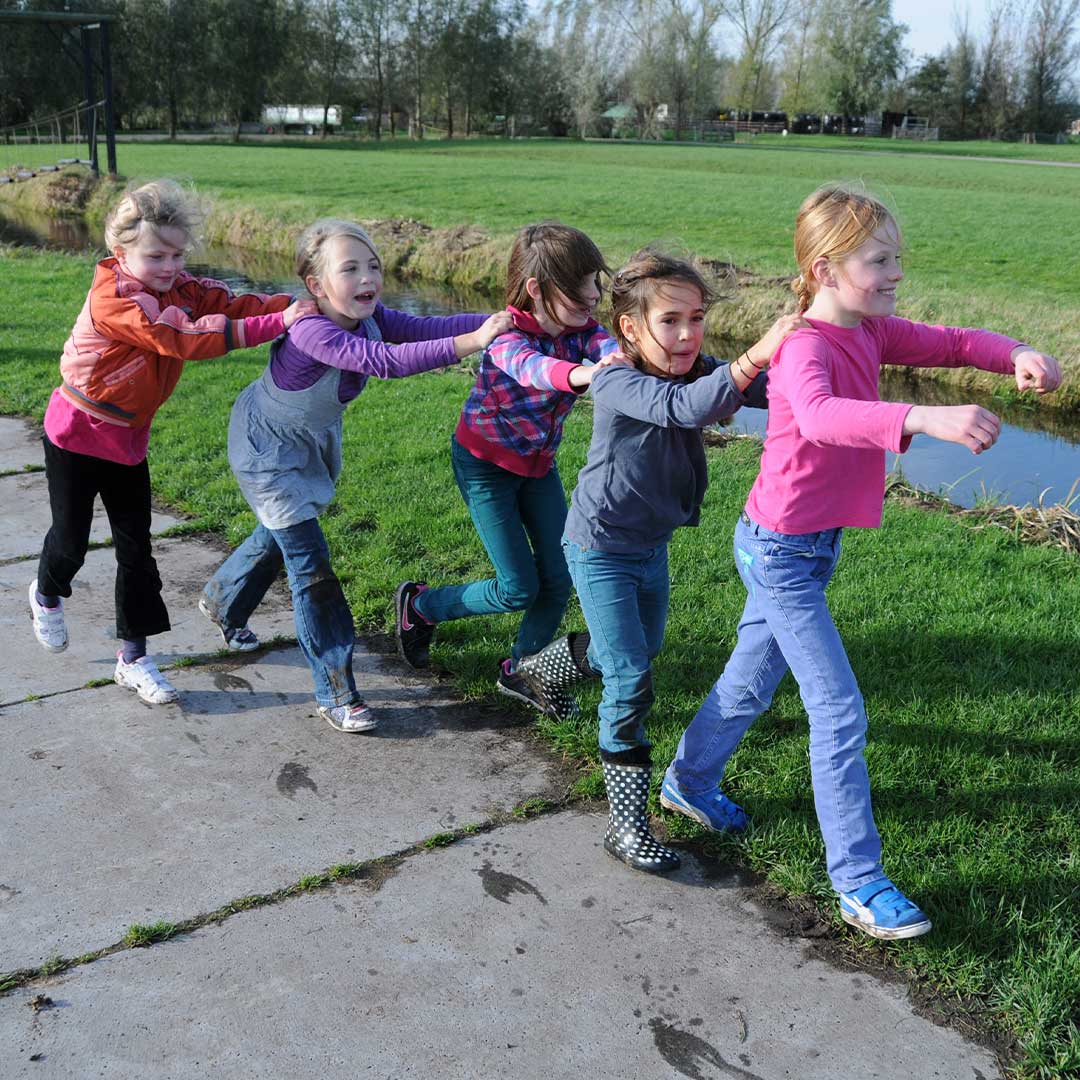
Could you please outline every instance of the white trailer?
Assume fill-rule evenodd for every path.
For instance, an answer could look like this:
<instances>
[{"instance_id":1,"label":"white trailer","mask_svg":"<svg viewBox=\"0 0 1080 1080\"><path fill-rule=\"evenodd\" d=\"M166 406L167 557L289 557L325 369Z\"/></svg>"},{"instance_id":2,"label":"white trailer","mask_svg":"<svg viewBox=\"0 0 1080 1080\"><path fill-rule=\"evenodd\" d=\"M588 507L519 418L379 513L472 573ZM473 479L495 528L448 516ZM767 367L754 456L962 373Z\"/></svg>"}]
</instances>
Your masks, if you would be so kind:
<instances>
[{"instance_id":1,"label":"white trailer","mask_svg":"<svg viewBox=\"0 0 1080 1080\"><path fill-rule=\"evenodd\" d=\"M274 134L289 132L300 132L310 135L320 130L323 123L324 107L320 105L270 105L263 108L262 122L267 133ZM330 107L326 114L326 122L330 130L340 129L342 122L342 107L336 105Z\"/></svg>"}]
</instances>

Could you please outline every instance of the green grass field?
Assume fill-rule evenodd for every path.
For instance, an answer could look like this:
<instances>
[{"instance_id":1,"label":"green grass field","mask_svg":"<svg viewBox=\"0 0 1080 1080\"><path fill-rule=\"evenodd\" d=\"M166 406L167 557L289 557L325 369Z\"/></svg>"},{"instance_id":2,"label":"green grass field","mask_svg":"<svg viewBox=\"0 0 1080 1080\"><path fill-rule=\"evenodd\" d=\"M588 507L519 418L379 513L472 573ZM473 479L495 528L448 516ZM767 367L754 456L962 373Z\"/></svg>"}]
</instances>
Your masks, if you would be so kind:
<instances>
[{"instance_id":1,"label":"green grass field","mask_svg":"<svg viewBox=\"0 0 1080 1080\"><path fill-rule=\"evenodd\" d=\"M918 319L986 327L1012 334L1059 356L1070 372L1057 406L1080 406L1080 252L1075 225L1080 169L946 159L931 153L871 154L838 148L838 140L826 139L828 149L812 149L730 148L543 141L493 141L273 146L146 143L120 145L120 168L133 180L168 175L190 180L215 204L214 234L250 246L288 250L299 228L323 214L372 220L410 219L443 231L475 226L496 240L457 233L435 237L402 270L492 287L501 283L509 237L522 224L552 216L582 227L596 239L614 265L643 243L654 242L746 269L732 300L719 306L717 329L739 337L762 329L791 297L782 280L794 274L791 240L795 212L801 200L818 185L829 180L860 180L895 207L905 237L908 277L901 290L900 312ZM24 198L23 185L12 185L0 198ZM1075 153L1075 146L1028 148Z\"/></svg>"},{"instance_id":2,"label":"green grass field","mask_svg":"<svg viewBox=\"0 0 1080 1080\"><path fill-rule=\"evenodd\" d=\"M666 817L676 837L697 839L719 859L753 867L789 894L814 897L854 960L894 967L936 996L942 1012L971 1013L983 1029L1015 1040L1014 1076L1049 1079L1080 1075L1080 949L1075 930L1080 914L1080 755L1077 751L1080 583L1075 556L1020 544L1003 531L973 531L951 517L889 503L883 530L849 530L830 601L869 706L870 734L867 754L888 872L932 915L934 932L911 943L880 944L842 932L826 877L809 782L806 717L790 679L734 757L725 786L753 817L753 830L742 840L711 839L683 818ZM359 628L389 630L393 587L405 576L446 583L491 572L451 477L448 441L470 381L453 371L371 385L346 414L343 477L324 527ZM658 763L665 764L733 644L743 593L731 554L731 529L756 470L757 446L744 441L710 453L712 482L699 530L682 530L672 545L673 598L666 644L655 666L657 699L650 728ZM254 523L228 470L225 447L228 412L236 393L260 372L267 352L263 349L191 366L155 423L149 459L157 495L236 543ZM40 417L56 380L58 353L85 296L92 269L88 259L10 251L4 262L4 331L0 343L0 411ZM451 623L441 628L433 654L467 697L491 700L496 661L507 652L518 620L510 616ZM553 747L591 765L580 784L585 794L602 794L596 759L596 691L589 691L578 723L537 725ZM591 422L587 406L572 413L559 463L568 491L584 459ZM566 627L584 627L575 607Z\"/></svg>"},{"instance_id":3,"label":"green grass field","mask_svg":"<svg viewBox=\"0 0 1080 1080\"><path fill-rule=\"evenodd\" d=\"M858 150L882 153L923 154L942 156L983 157L1056 162L1080 162L1080 139L1062 144L1029 144L989 140L937 141L894 140L889 138L767 134L746 137L754 146L788 146L818 150Z\"/></svg>"}]
</instances>

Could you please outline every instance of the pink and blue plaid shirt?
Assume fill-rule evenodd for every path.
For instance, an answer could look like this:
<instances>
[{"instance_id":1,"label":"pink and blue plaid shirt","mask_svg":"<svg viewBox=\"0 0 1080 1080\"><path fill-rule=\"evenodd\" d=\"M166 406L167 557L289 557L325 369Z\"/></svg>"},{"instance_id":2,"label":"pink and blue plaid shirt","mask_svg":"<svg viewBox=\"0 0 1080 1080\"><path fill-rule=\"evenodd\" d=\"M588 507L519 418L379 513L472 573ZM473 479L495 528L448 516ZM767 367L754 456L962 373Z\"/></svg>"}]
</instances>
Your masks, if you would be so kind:
<instances>
[{"instance_id":1,"label":"pink and blue plaid shirt","mask_svg":"<svg viewBox=\"0 0 1080 1080\"><path fill-rule=\"evenodd\" d=\"M619 349L615 340L596 322L553 338L545 333L530 313L510 307L516 329L497 337L484 352L475 385L465 403L455 434L458 443L475 456L523 477L541 477L551 469L562 434L564 421L578 396L588 388L572 388L568 379L573 368L584 363L595 363Z\"/></svg>"}]
</instances>

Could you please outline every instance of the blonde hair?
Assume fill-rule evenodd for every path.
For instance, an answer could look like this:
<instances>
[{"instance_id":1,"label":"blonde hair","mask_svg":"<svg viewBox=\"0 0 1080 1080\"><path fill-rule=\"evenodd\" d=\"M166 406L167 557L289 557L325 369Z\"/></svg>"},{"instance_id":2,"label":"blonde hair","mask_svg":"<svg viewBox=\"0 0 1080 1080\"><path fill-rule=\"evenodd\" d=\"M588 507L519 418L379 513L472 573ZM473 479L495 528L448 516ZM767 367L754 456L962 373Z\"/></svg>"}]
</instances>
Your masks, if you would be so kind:
<instances>
[{"instance_id":1,"label":"blonde hair","mask_svg":"<svg viewBox=\"0 0 1080 1080\"><path fill-rule=\"evenodd\" d=\"M197 233L202 221L203 213L195 194L169 179L158 179L127 191L109 214L105 224L105 242L111 255L117 248L135 244L139 237L143 223L156 230L166 226L183 232L187 239L186 247L190 249L198 240Z\"/></svg>"},{"instance_id":2,"label":"blonde hair","mask_svg":"<svg viewBox=\"0 0 1080 1080\"><path fill-rule=\"evenodd\" d=\"M813 300L817 287L812 270L813 263L821 258L840 260L858 248L887 223L900 235L899 228L892 213L880 200L869 194L841 184L830 184L819 188L802 203L796 217L794 244L795 257L800 273L790 284L797 297L799 312L805 312Z\"/></svg>"},{"instance_id":3,"label":"blonde hair","mask_svg":"<svg viewBox=\"0 0 1080 1080\"><path fill-rule=\"evenodd\" d=\"M621 316L627 315L651 334L647 320L649 306L661 286L668 283L684 284L699 289L702 299L702 308L707 311L715 301L715 294L700 272L689 262L663 253L651 248L644 248L635 253L614 275L611 291L612 317L613 330L621 351L640 368L645 364L638 344L629 340L623 331ZM688 374L693 377L700 373L698 359Z\"/></svg>"},{"instance_id":4,"label":"blonde hair","mask_svg":"<svg viewBox=\"0 0 1080 1080\"><path fill-rule=\"evenodd\" d=\"M325 218L316 221L306 228L299 237L296 244L294 267L296 273L304 283L309 276L320 278L324 275L326 267L326 246L329 241L339 236L348 236L359 240L367 246L381 263L381 258L375 245L367 232L357 223L339 219Z\"/></svg>"},{"instance_id":5,"label":"blonde hair","mask_svg":"<svg viewBox=\"0 0 1080 1080\"><path fill-rule=\"evenodd\" d=\"M533 302L527 291L527 282L531 277L537 280L543 304L549 316L557 299L556 290L574 304L584 303L580 293L582 279L591 275L610 274L610 269L594 242L580 230L554 221L545 221L521 229L515 239L508 262L506 303L523 311L532 311Z\"/></svg>"}]
</instances>

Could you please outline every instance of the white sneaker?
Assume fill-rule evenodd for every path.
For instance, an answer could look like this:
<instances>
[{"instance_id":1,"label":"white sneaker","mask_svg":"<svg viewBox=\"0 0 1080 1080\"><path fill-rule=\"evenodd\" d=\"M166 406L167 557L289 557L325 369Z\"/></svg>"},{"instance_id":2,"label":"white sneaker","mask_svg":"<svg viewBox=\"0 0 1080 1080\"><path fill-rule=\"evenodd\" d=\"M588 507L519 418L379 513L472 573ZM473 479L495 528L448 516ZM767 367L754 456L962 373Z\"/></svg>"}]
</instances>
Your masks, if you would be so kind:
<instances>
[{"instance_id":1,"label":"white sneaker","mask_svg":"<svg viewBox=\"0 0 1080 1080\"><path fill-rule=\"evenodd\" d=\"M121 654L118 654L117 665L114 674L114 681L119 685L136 691L141 700L149 704L164 704L174 702L178 699L178 692L160 671L150 656L144 656L129 664L124 662Z\"/></svg>"},{"instance_id":2,"label":"white sneaker","mask_svg":"<svg viewBox=\"0 0 1080 1080\"><path fill-rule=\"evenodd\" d=\"M338 731L349 733L357 733L372 730L377 726L377 720L369 708L362 702L355 702L351 704L332 707L326 706L318 706L319 715Z\"/></svg>"},{"instance_id":3,"label":"white sneaker","mask_svg":"<svg viewBox=\"0 0 1080 1080\"><path fill-rule=\"evenodd\" d=\"M49 652L58 653L64 651L68 646L68 636L64 619L62 598L56 608L47 608L38 603L36 596L38 589L38 583L36 578L29 584L29 602L32 614L34 631L37 641Z\"/></svg>"}]
</instances>

